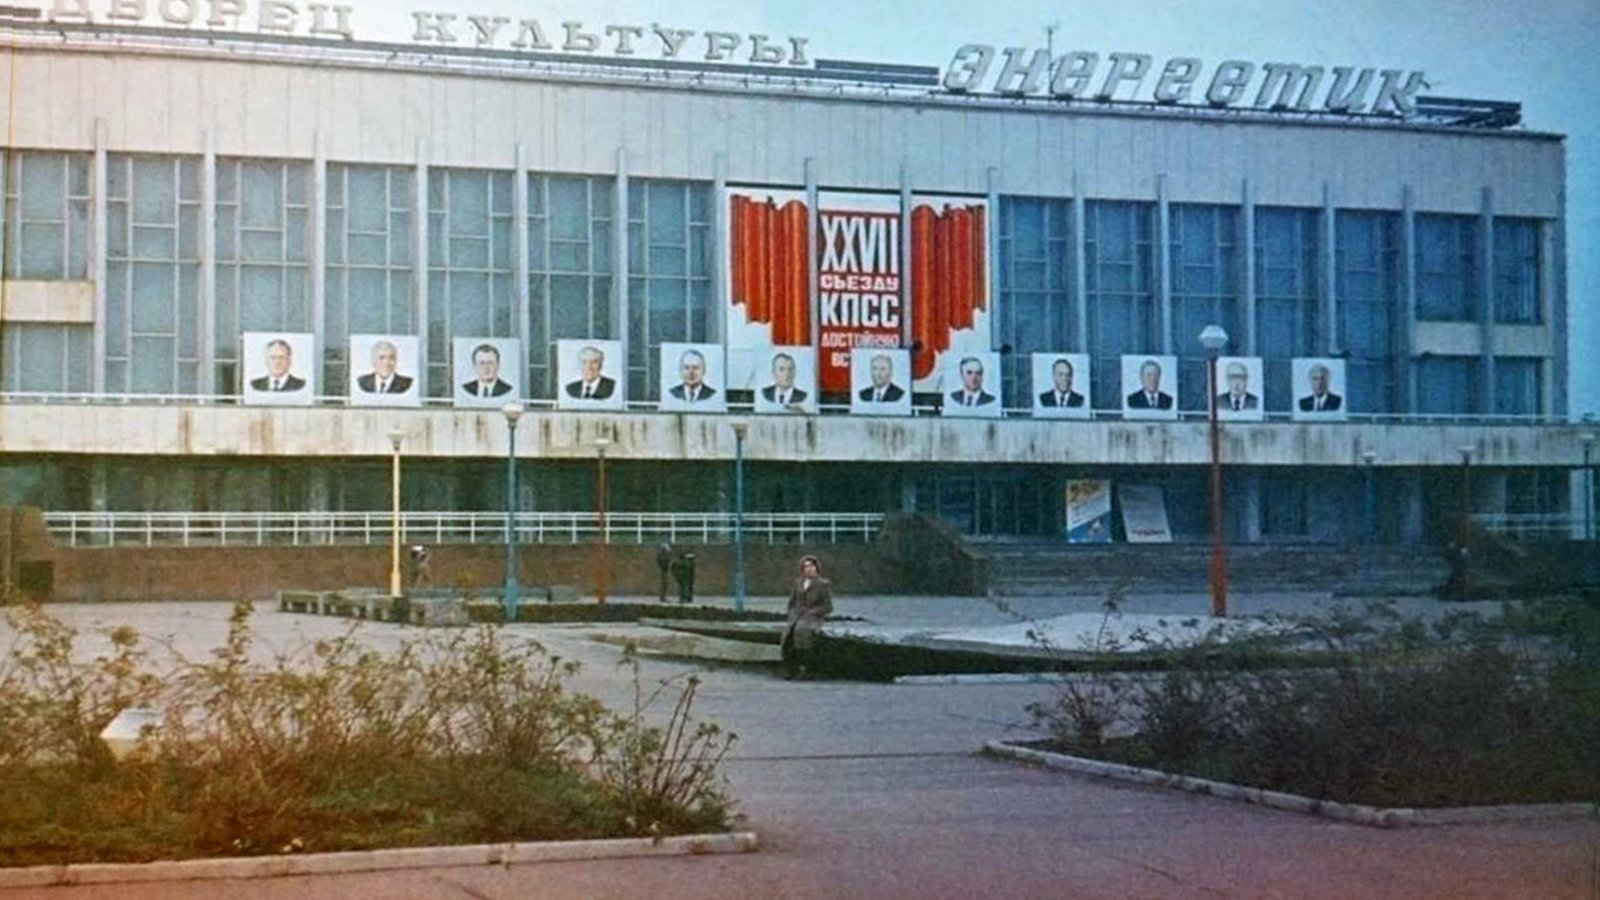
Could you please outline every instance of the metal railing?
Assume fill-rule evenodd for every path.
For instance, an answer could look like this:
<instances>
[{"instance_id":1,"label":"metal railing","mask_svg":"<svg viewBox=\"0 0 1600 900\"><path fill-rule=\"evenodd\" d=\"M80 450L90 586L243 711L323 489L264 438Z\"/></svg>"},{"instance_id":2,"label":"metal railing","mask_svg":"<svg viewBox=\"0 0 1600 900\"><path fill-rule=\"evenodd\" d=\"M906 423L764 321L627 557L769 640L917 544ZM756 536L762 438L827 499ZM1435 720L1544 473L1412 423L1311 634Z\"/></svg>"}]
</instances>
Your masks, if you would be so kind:
<instances>
[{"instance_id":1,"label":"metal railing","mask_svg":"<svg viewBox=\"0 0 1600 900\"><path fill-rule=\"evenodd\" d=\"M1470 516L1471 523L1487 532L1519 540L1568 540L1582 538L1587 526L1581 514L1559 513L1480 513Z\"/></svg>"},{"instance_id":2,"label":"metal railing","mask_svg":"<svg viewBox=\"0 0 1600 900\"><path fill-rule=\"evenodd\" d=\"M46 512L44 525L66 546L291 546L388 544L394 519L386 512ZM745 513L743 530L746 541L768 543L837 543L873 541L885 519L882 513ZM606 540L619 544L689 543L716 544L733 542L733 513L673 513L607 512ZM504 544L507 536L505 513L481 512L405 512L399 517L404 542L439 544ZM519 543L592 543L600 539L599 517L592 512L524 512L517 514L515 526Z\"/></svg>"},{"instance_id":3,"label":"metal railing","mask_svg":"<svg viewBox=\"0 0 1600 900\"><path fill-rule=\"evenodd\" d=\"M0 404L52 404L90 406L156 406L245 407L240 395L53 392L0 392ZM1316 421L1320 425L1361 424L1371 425L1490 426L1539 426L1600 427L1600 423L1581 421L1569 416L1531 415L1396 413L1350 413L1344 420ZM457 407L450 397L422 397L420 409L440 411L455 410L499 417L500 410ZM1237 420L1226 422L1227 427L1257 424L1314 424L1297 420L1289 411L1269 411L1260 422ZM658 401L628 401L626 409L607 412L611 415L660 413ZM340 395L317 396L311 408L353 408L348 397ZM520 401L531 412L556 412L557 400L542 398L525 398ZM1086 411L1088 421L1116 421L1126 418L1121 410L1093 409ZM745 415L753 412L752 402L730 402L726 413L695 413L705 415ZM848 404L820 404L818 414L824 416L852 415ZM1208 410L1183 410L1176 413L1175 421L1204 422L1208 417ZM915 417L941 417L941 407L935 404L917 404L911 408ZM1032 408L1004 408L1003 419L1033 419ZM298 408L250 404L251 409L289 409ZM1051 418L1046 421L1069 426L1078 420ZM416 411L420 407L388 407L396 411ZM1174 421L1139 417L1140 422Z\"/></svg>"}]
</instances>

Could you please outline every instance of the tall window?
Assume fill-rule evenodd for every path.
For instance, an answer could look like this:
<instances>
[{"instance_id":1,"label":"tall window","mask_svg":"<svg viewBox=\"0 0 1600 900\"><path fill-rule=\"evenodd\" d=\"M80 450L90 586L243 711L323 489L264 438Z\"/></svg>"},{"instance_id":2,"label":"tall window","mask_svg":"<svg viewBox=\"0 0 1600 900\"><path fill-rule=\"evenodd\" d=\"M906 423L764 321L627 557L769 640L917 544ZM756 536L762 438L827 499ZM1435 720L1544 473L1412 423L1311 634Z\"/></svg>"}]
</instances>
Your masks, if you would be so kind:
<instances>
[{"instance_id":1,"label":"tall window","mask_svg":"<svg viewBox=\"0 0 1600 900\"><path fill-rule=\"evenodd\" d=\"M1420 405L1419 412L1426 414L1470 414L1476 412L1481 368L1479 359L1471 357L1444 357L1434 356L1420 359L1415 367Z\"/></svg>"},{"instance_id":2,"label":"tall window","mask_svg":"<svg viewBox=\"0 0 1600 900\"><path fill-rule=\"evenodd\" d=\"M1113 410L1121 407L1120 355L1153 352L1159 349L1153 282L1153 207L1152 203L1093 201L1086 204L1085 243L1089 351L1092 357L1094 406Z\"/></svg>"},{"instance_id":3,"label":"tall window","mask_svg":"<svg viewBox=\"0 0 1600 900\"><path fill-rule=\"evenodd\" d=\"M5 278L25 280L78 280L86 278L89 225L89 173L91 161L90 154L16 151L7 155L5 194Z\"/></svg>"},{"instance_id":4,"label":"tall window","mask_svg":"<svg viewBox=\"0 0 1600 900\"><path fill-rule=\"evenodd\" d=\"M1199 343L1198 335L1209 323L1223 326L1238 347L1243 330L1239 315L1237 283L1237 248L1238 208L1227 206L1175 204L1170 207L1170 245L1172 297L1176 331L1175 342L1180 357L1180 405L1189 409L1206 409L1208 402L1206 395L1208 381L1205 350ZM1250 390L1259 393L1261 386L1252 385Z\"/></svg>"},{"instance_id":5,"label":"tall window","mask_svg":"<svg viewBox=\"0 0 1600 900\"><path fill-rule=\"evenodd\" d=\"M144 156L113 154L108 160L107 205L106 342L106 390L115 393L198 393L200 350L199 326L200 160L196 157Z\"/></svg>"},{"instance_id":6,"label":"tall window","mask_svg":"<svg viewBox=\"0 0 1600 900\"><path fill-rule=\"evenodd\" d=\"M1541 318L1541 291L1539 237L1539 220L1524 218L1496 218L1494 224L1494 278L1495 284L1494 309L1496 322L1512 324L1537 324Z\"/></svg>"},{"instance_id":7,"label":"tall window","mask_svg":"<svg viewBox=\"0 0 1600 900\"><path fill-rule=\"evenodd\" d=\"M1263 357L1264 397L1267 409L1277 411L1289 409L1291 401L1291 359L1309 355L1321 344L1317 312L1319 303L1317 270L1319 210L1260 206L1255 213L1258 354Z\"/></svg>"},{"instance_id":8,"label":"tall window","mask_svg":"<svg viewBox=\"0 0 1600 900\"><path fill-rule=\"evenodd\" d=\"M1347 354L1346 379L1351 408L1366 412L1392 412L1395 406L1394 351L1399 277L1398 218L1394 213L1342 210L1337 213L1336 257L1341 343Z\"/></svg>"},{"instance_id":9,"label":"tall window","mask_svg":"<svg viewBox=\"0 0 1600 900\"><path fill-rule=\"evenodd\" d=\"M280 331L303 332L312 330L309 259L309 163L276 160L222 159L217 162L216 245L216 331L217 389L225 394L239 390L238 361L241 333L252 331Z\"/></svg>"},{"instance_id":10,"label":"tall window","mask_svg":"<svg viewBox=\"0 0 1600 900\"><path fill-rule=\"evenodd\" d=\"M629 305L630 309L629 396L636 399L655 399L658 395L659 346L665 342L698 342L708 339L714 310L710 272L710 222L712 197L710 184L683 181L634 179L629 184Z\"/></svg>"},{"instance_id":11,"label":"tall window","mask_svg":"<svg viewBox=\"0 0 1600 900\"><path fill-rule=\"evenodd\" d=\"M611 305L614 180L608 177L535 175L528 176L529 300L531 307L531 345L527 348L530 384L536 396L555 396L554 347L557 339L612 338Z\"/></svg>"},{"instance_id":12,"label":"tall window","mask_svg":"<svg viewBox=\"0 0 1600 900\"><path fill-rule=\"evenodd\" d=\"M1415 221L1417 286L1417 315L1420 320L1464 321L1473 319L1480 276L1477 263L1478 221L1476 217L1463 215L1418 214Z\"/></svg>"},{"instance_id":13,"label":"tall window","mask_svg":"<svg viewBox=\"0 0 1600 900\"><path fill-rule=\"evenodd\" d=\"M87 277L90 154L14 151L6 158L5 209L5 278L21 280L80 280ZM92 325L42 322L8 322L4 324L4 366L0 381L6 390L40 392L83 392L91 389Z\"/></svg>"},{"instance_id":14,"label":"tall window","mask_svg":"<svg viewBox=\"0 0 1600 900\"><path fill-rule=\"evenodd\" d=\"M448 397L451 390L451 338L456 337L518 337L512 286L513 173L507 171L435 169L429 171L429 277L427 345L429 394Z\"/></svg>"},{"instance_id":15,"label":"tall window","mask_svg":"<svg viewBox=\"0 0 1600 900\"><path fill-rule=\"evenodd\" d=\"M342 394L348 378L348 337L352 334L415 334L412 276L412 172L406 168L329 164L326 177L325 320L322 338L325 366L323 383L328 394Z\"/></svg>"},{"instance_id":16,"label":"tall window","mask_svg":"<svg viewBox=\"0 0 1600 900\"><path fill-rule=\"evenodd\" d=\"M1542 360L1538 358L1510 357L1497 357L1495 361L1495 377L1494 412L1498 415L1516 415L1520 416L1537 415L1543 411L1542 381L1541 376Z\"/></svg>"},{"instance_id":17,"label":"tall window","mask_svg":"<svg viewBox=\"0 0 1600 900\"><path fill-rule=\"evenodd\" d=\"M1029 407L1028 393L1031 388L1031 353L1062 352L1071 348L1069 276L1071 203L1065 199L1001 197L999 263L1000 280L999 341L1014 351L1002 359L1002 375L1006 406Z\"/></svg>"}]
</instances>

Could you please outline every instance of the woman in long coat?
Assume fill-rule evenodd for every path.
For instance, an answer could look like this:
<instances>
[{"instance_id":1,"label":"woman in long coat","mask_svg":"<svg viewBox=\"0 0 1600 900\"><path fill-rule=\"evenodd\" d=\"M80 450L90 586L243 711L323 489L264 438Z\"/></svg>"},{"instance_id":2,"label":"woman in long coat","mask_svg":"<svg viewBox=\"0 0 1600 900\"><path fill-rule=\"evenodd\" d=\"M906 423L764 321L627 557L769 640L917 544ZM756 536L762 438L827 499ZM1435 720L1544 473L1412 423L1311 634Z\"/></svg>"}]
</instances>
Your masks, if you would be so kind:
<instances>
[{"instance_id":1,"label":"woman in long coat","mask_svg":"<svg viewBox=\"0 0 1600 900\"><path fill-rule=\"evenodd\" d=\"M801 559L801 573L793 583L787 610L787 624L782 642L783 658L788 677L804 676L816 634L820 631L825 618L833 611L831 583L820 575L820 562L816 557L807 555Z\"/></svg>"}]
</instances>

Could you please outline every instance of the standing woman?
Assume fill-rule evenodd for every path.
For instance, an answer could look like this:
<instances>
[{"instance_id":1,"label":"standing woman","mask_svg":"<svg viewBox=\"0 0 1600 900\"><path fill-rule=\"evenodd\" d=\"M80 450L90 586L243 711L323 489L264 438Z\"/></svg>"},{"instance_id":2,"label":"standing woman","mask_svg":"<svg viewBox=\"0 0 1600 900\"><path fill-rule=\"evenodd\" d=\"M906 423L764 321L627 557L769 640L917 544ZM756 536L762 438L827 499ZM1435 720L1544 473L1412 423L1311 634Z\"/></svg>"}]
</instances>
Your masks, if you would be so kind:
<instances>
[{"instance_id":1,"label":"standing woman","mask_svg":"<svg viewBox=\"0 0 1600 900\"><path fill-rule=\"evenodd\" d=\"M820 562L816 557L807 555L801 559L801 575L794 581L787 610L787 625L782 642L783 657L787 678L805 677L806 665L816 635L820 630L826 617L833 610L831 583L820 575Z\"/></svg>"}]
</instances>

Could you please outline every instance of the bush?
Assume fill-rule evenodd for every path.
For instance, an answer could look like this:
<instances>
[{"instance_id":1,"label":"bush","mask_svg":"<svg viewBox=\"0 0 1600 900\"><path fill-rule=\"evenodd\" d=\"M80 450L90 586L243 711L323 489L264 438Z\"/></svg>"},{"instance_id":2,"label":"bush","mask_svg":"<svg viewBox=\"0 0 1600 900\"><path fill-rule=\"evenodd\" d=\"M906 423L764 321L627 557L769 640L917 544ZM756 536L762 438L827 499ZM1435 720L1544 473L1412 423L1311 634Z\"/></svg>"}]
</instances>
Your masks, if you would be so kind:
<instances>
[{"instance_id":1,"label":"bush","mask_svg":"<svg viewBox=\"0 0 1600 900\"><path fill-rule=\"evenodd\" d=\"M1252 671L1237 657L1258 652L1259 646L1204 640L1193 646L1162 645L1180 661L1172 670L1136 679L1116 674L1086 674L1063 686L1054 702L1033 709L1057 746L1072 752L1170 771L1344 802L1417 807L1594 799L1600 792L1600 667L1562 642L1528 641L1514 619L1488 622L1457 614L1430 623L1397 615L1391 606L1371 605L1363 612L1280 620L1309 652L1318 652L1325 666ZM1107 727L1122 722L1120 734Z\"/></svg>"},{"instance_id":2,"label":"bush","mask_svg":"<svg viewBox=\"0 0 1600 900\"><path fill-rule=\"evenodd\" d=\"M536 643L509 644L493 629L426 634L383 653L364 646L350 633L255 662L248 603L234 610L227 639L208 659L179 661L159 678L135 633L113 632L110 653L86 663L74 661L75 634L36 607L11 607L12 647L0 676L0 866L336 850L439 844L666 834L726 829L732 812L719 767L736 737L691 718L695 682L672 678L645 691L635 665L635 707L622 715L566 687L578 665L549 655ZM114 761L97 735L122 707L158 703L165 714L129 758ZM672 697L664 725L651 724L655 706Z\"/></svg>"}]
</instances>

